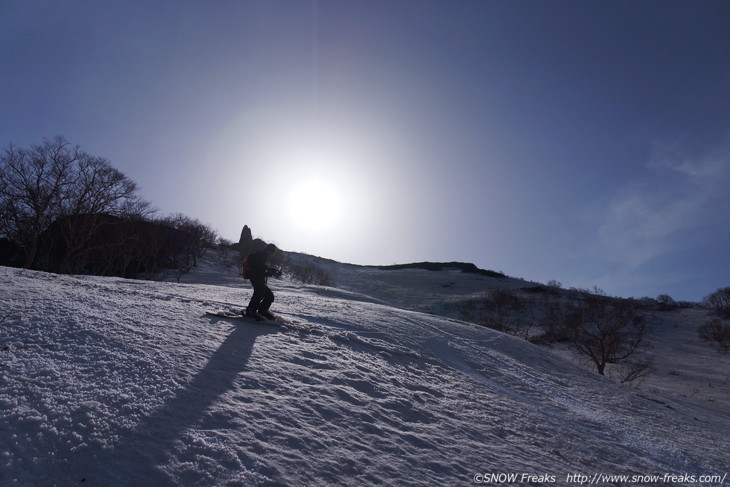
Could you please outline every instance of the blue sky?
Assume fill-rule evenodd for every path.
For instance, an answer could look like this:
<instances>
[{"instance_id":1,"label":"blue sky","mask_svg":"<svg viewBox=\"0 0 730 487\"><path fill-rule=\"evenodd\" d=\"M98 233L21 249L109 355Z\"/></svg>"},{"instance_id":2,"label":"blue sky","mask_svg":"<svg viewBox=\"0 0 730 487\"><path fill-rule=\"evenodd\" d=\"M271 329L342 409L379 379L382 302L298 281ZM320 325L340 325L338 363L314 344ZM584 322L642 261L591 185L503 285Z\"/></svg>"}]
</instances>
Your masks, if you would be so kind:
<instances>
[{"instance_id":1,"label":"blue sky","mask_svg":"<svg viewBox=\"0 0 730 487\"><path fill-rule=\"evenodd\" d=\"M180 212L200 219L235 241L243 224L282 247L357 264L387 264L426 260L460 260L536 281L559 280L565 287L600 287L610 294L641 297L668 293L676 299L696 300L730 283L729 224L730 140L730 3L723 1L358 1L127 1L123 2L4 0L0 3L0 144L26 146L59 134L93 154L105 157L141 186L142 194L165 214Z\"/></svg>"}]
</instances>

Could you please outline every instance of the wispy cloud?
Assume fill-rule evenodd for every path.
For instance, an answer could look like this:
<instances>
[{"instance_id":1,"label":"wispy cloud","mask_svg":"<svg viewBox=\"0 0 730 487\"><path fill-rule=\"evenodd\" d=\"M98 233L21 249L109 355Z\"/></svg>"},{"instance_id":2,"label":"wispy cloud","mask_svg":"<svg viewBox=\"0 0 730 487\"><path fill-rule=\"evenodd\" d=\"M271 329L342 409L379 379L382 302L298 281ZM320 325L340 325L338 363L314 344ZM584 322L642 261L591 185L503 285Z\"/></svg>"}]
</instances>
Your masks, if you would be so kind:
<instances>
[{"instance_id":1,"label":"wispy cloud","mask_svg":"<svg viewBox=\"0 0 730 487\"><path fill-rule=\"evenodd\" d=\"M607 281L627 278L653 260L685 249L689 242L695 239L697 232L710 231L713 225L728 225L726 198L730 174L730 145L726 143L712 151L703 153L691 149L687 143L656 145L653 155L636 178L626 183L613 197L602 211L598 221L598 257L612 265L611 271L602 278Z\"/></svg>"}]
</instances>

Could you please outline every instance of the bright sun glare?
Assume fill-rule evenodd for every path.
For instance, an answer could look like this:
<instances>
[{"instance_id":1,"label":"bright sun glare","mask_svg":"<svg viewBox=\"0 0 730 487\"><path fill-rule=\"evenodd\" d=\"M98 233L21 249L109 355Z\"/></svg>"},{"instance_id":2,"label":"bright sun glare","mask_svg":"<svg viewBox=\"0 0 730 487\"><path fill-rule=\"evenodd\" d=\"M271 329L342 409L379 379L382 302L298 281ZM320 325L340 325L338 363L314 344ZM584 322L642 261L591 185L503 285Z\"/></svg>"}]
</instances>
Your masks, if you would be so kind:
<instances>
[{"instance_id":1,"label":"bright sun glare","mask_svg":"<svg viewBox=\"0 0 730 487\"><path fill-rule=\"evenodd\" d=\"M294 224L305 230L312 231L323 231L332 228L337 222L341 214L342 201L336 188L331 184L320 179L309 179L297 183L290 192L287 205L288 215Z\"/></svg>"}]
</instances>

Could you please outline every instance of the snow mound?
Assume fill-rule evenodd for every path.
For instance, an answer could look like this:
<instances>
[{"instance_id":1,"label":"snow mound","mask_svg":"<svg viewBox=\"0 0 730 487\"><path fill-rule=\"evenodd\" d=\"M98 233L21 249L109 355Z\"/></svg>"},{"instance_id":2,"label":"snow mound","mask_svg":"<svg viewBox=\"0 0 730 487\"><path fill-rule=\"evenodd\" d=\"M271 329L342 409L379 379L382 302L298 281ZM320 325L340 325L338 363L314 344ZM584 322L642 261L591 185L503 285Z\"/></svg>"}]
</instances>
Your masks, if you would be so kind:
<instances>
[{"instance_id":1,"label":"snow mound","mask_svg":"<svg viewBox=\"0 0 730 487\"><path fill-rule=\"evenodd\" d=\"M725 446L730 442L727 411L704 411L693 415L599 377L524 341L454 320L394 308L360 294L272 281L276 309L288 322L279 328L205 315L205 311L241 307L251 294L239 284L223 285L134 281L112 278L62 276L0 267L0 340L2 359L0 396L0 485L197 485L258 486L291 485L469 485L481 474L531 474L566 485L568 475L600 473L622 475L676 474L721 475L729 468Z\"/></svg>"}]
</instances>

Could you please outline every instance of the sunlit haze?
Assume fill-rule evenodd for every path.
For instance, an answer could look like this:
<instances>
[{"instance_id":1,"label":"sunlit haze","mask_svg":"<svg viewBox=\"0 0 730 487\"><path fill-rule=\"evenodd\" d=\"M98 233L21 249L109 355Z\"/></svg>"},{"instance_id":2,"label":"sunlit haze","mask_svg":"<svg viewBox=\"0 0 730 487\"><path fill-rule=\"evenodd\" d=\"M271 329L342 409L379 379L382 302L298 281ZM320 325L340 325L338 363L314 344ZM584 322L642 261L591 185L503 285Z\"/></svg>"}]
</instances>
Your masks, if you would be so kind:
<instances>
[{"instance_id":1,"label":"sunlit haze","mask_svg":"<svg viewBox=\"0 0 730 487\"><path fill-rule=\"evenodd\" d=\"M237 241L243 225L282 248L358 264L388 264L421 261L462 261L536 281L558 280L566 287L600 287L610 294L641 297L667 293L676 299L697 300L730 282L730 219L730 61L730 3L723 0L670 1L421 1L357 2L348 0L175 2L171 1L90 2L5 0L0 7L0 144L25 147L57 134L110 162L141 186L142 195L164 214L180 212L209 224L228 240Z\"/></svg>"}]
</instances>

